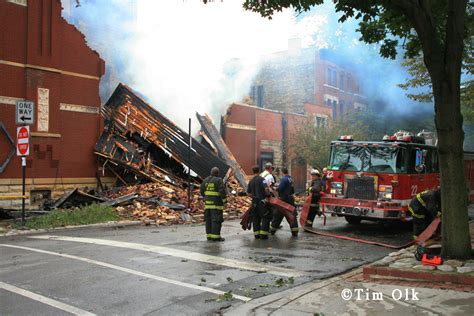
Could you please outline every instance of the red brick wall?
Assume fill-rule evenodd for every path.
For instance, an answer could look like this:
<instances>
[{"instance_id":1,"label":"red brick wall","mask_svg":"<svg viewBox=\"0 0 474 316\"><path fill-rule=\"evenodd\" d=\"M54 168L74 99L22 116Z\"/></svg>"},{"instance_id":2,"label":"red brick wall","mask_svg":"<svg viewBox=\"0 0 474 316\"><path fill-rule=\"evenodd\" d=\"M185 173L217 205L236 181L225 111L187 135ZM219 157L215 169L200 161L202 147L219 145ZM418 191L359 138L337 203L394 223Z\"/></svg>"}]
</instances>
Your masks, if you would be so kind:
<instances>
[{"instance_id":1,"label":"red brick wall","mask_svg":"<svg viewBox=\"0 0 474 316\"><path fill-rule=\"evenodd\" d=\"M225 130L225 138L224 140L234 156L239 163L246 174L250 175L252 174L251 169L256 163L256 154L255 150L256 146L256 130L250 130L231 128L227 127ZM226 123L244 125L252 127L255 127L256 113L255 108L243 105L233 104L229 108L225 120Z\"/></svg>"},{"instance_id":2,"label":"red brick wall","mask_svg":"<svg viewBox=\"0 0 474 316\"><path fill-rule=\"evenodd\" d=\"M325 105L319 105L306 103L304 106L304 108L305 114L309 115L322 114L327 115L330 119L332 116L332 108Z\"/></svg>"},{"instance_id":3,"label":"red brick wall","mask_svg":"<svg viewBox=\"0 0 474 316\"><path fill-rule=\"evenodd\" d=\"M27 99L35 102L35 123L31 128L31 132L37 132L38 104L37 88L49 88L49 128L48 133L53 135L32 138L27 174L27 178L79 178L94 177L98 165L92 151L100 132L102 121L99 113L83 113L60 110L60 103L65 103L96 108L100 108L99 89L99 79L104 73L105 65L97 53L88 47L82 34L73 26L68 24L61 16L61 2L57 0L40 0L28 1L27 7L0 0L0 78L0 96ZM12 137L16 140L15 105L0 102L0 121L4 123ZM0 178L21 178L20 158L15 156L4 172L0 174ZM0 141L0 152L6 152L8 148L5 141Z\"/></svg>"},{"instance_id":4,"label":"red brick wall","mask_svg":"<svg viewBox=\"0 0 474 316\"><path fill-rule=\"evenodd\" d=\"M261 147L261 140L271 140L282 141L282 114L269 111L261 110L257 110L256 115L256 122L257 134L256 136L257 140L257 144L256 151L258 156L262 149Z\"/></svg>"},{"instance_id":5,"label":"red brick wall","mask_svg":"<svg viewBox=\"0 0 474 316\"><path fill-rule=\"evenodd\" d=\"M256 157L254 149L255 147L255 131L241 130L227 128L226 133L225 142L229 148L236 159L239 163L246 174L250 175L252 174L251 169L256 163Z\"/></svg>"},{"instance_id":6,"label":"red brick wall","mask_svg":"<svg viewBox=\"0 0 474 316\"><path fill-rule=\"evenodd\" d=\"M225 119L227 123L232 123L251 126L256 126L256 107L246 105L236 104L232 104L227 111L227 115L226 119Z\"/></svg>"},{"instance_id":7,"label":"red brick wall","mask_svg":"<svg viewBox=\"0 0 474 316\"><path fill-rule=\"evenodd\" d=\"M350 109L354 109L353 105L354 101L365 105L366 101L359 90L359 80L356 74L351 71L351 69L345 68L326 60L322 59L317 56L316 61L315 74L316 78L315 93L315 104L326 105L326 101L323 95L330 95L338 98L338 102L336 114L336 117L339 117ZM336 70L336 87L334 87L328 83L328 68ZM340 89L340 76L342 73L344 77L344 81L343 90ZM344 103L343 113L341 113L340 102L343 101ZM332 107L331 109L331 116L332 114Z\"/></svg>"}]
</instances>

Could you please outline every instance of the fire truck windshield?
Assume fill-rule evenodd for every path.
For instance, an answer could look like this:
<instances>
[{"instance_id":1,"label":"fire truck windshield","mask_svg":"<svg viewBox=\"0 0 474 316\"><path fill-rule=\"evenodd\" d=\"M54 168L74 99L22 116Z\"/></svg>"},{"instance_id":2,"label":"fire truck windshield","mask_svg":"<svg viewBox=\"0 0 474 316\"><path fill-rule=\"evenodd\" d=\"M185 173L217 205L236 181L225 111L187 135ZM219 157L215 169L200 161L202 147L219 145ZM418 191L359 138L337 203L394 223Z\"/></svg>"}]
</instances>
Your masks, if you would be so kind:
<instances>
[{"instance_id":1,"label":"fire truck windshield","mask_svg":"<svg viewBox=\"0 0 474 316\"><path fill-rule=\"evenodd\" d=\"M335 144L332 149L330 164L332 170L337 170L360 171L380 173L406 173L406 168L405 149L400 147L385 146L379 145L365 145L360 144L342 145Z\"/></svg>"}]
</instances>

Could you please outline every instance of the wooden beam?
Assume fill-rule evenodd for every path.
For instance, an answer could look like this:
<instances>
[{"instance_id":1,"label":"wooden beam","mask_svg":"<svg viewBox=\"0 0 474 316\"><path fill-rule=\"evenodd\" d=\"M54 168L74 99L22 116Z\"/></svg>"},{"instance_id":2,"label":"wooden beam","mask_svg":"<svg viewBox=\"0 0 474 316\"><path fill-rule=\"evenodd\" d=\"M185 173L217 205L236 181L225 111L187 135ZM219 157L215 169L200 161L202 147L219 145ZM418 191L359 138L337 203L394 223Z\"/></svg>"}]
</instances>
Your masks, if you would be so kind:
<instances>
[{"instance_id":1,"label":"wooden beam","mask_svg":"<svg viewBox=\"0 0 474 316\"><path fill-rule=\"evenodd\" d=\"M247 189L246 175L233 155L225 143L220 134L212 122L211 118L207 114L203 115L196 113L196 115L202 127L204 132L212 142L219 154L225 161L233 169L236 178L240 185L245 189Z\"/></svg>"}]
</instances>

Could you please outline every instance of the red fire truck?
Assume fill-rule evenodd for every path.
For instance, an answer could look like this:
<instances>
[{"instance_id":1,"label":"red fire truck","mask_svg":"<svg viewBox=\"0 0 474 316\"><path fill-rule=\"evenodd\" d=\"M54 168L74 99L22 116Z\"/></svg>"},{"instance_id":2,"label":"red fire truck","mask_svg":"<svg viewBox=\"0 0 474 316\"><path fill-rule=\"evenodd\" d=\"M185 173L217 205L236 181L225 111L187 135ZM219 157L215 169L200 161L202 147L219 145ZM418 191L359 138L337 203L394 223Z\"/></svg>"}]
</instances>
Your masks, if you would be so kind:
<instances>
[{"instance_id":1,"label":"red fire truck","mask_svg":"<svg viewBox=\"0 0 474 316\"><path fill-rule=\"evenodd\" d=\"M409 220L411 216L408 210L408 205L414 195L427 189L436 188L439 184L439 174L438 155L436 147L425 143L425 139L405 132L399 132L392 136L385 136L382 141L355 141L349 136L341 137L339 141L331 141L331 151L326 194L320 202L325 213L334 213L339 216L344 216L349 223L358 224L362 220Z\"/></svg>"}]
</instances>

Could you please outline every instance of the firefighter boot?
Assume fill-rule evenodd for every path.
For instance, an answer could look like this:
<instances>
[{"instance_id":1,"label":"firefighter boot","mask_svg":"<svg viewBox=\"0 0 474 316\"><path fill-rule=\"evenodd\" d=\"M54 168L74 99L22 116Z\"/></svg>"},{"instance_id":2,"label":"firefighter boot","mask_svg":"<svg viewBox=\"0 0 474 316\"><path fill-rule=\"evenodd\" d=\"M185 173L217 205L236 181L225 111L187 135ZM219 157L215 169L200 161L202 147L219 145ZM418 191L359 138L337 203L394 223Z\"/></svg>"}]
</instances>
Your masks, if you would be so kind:
<instances>
[{"instance_id":1,"label":"firefighter boot","mask_svg":"<svg viewBox=\"0 0 474 316\"><path fill-rule=\"evenodd\" d=\"M221 242L225 241L225 238L220 237L218 238L212 238L211 240L215 242Z\"/></svg>"},{"instance_id":2,"label":"firefighter boot","mask_svg":"<svg viewBox=\"0 0 474 316\"><path fill-rule=\"evenodd\" d=\"M211 214L210 210L206 209L204 213L205 227L206 234L208 242L212 240L212 225Z\"/></svg>"}]
</instances>

